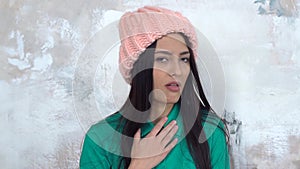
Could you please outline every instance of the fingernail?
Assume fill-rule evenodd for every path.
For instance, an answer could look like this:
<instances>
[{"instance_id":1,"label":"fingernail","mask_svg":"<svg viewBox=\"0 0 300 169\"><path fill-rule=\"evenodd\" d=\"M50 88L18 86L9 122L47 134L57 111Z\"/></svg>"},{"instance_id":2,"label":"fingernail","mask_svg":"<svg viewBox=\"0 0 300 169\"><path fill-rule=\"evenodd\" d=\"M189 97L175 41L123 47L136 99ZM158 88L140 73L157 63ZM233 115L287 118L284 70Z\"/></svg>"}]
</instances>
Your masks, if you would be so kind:
<instances>
[{"instance_id":1,"label":"fingernail","mask_svg":"<svg viewBox=\"0 0 300 169\"><path fill-rule=\"evenodd\" d=\"M172 125L176 125L177 122L174 120L169 123Z\"/></svg>"}]
</instances>

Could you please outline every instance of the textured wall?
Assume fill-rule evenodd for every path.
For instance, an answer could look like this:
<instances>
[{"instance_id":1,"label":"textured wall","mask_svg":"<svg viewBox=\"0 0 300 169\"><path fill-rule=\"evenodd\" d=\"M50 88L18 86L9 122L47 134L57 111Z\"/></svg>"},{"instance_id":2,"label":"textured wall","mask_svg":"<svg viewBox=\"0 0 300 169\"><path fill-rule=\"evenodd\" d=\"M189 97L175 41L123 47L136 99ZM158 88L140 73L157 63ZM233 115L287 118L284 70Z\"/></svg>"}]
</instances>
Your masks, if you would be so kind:
<instances>
[{"instance_id":1,"label":"textured wall","mask_svg":"<svg viewBox=\"0 0 300 169\"><path fill-rule=\"evenodd\" d=\"M88 126L116 110L125 97L129 88L116 86L111 81L121 83L117 70L117 34L114 22L127 10L131 10L144 5L159 5L181 11L207 37L218 54L224 72L226 83L226 93L225 108L236 121L231 123L232 135L232 150L235 168L300 168L300 105L300 19L298 13L300 6L300 0L239 1L231 0L224 1L220 0L214 1L178 0L173 2L165 0L131 1L122 1L102 0L96 1L72 0L58 1L8 0L0 2L0 93L1 97L0 118L1 144L0 161L1 168L77 168L82 140ZM105 57L94 56L94 50L105 52ZM125 94L119 95L111 89ZM91 44L98 44L91 48Z\"/></svg>"}]
</instances>

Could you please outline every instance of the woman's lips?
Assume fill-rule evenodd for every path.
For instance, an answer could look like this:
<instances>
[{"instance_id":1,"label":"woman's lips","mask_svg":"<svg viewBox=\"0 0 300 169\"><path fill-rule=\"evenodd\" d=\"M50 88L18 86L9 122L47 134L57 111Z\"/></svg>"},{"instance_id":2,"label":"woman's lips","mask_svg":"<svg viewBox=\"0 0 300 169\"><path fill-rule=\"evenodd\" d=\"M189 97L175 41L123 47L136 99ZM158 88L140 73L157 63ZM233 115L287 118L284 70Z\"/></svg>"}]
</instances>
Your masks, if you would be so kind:
<instances>
[{"instance_id":1,"label":"woman's lips","mask_svg":"<svg viewBox=\"0 0 300 169\"><path fill-rule=\"evenodd\" d=\"M167 89L173 92L177 92L180 91L180 85L176 82L171 82L165 85Z\"/></svg>"}]
</instances>

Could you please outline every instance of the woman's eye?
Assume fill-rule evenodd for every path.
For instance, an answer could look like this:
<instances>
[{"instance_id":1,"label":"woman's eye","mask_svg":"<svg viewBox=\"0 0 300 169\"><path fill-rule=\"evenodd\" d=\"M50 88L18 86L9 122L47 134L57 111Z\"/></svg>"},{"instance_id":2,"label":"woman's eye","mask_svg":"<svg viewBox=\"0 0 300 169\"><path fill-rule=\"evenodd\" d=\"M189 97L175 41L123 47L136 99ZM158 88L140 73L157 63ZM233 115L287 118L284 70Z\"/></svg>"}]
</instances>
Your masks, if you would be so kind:
<instances>
[{"instance_id":1,"label":"woman's eye","mask_svg":"<svg viewBox=\"0 0 300 169\"><path fill-rule=\"evenodd\" d=\"M156 61L163 63L163 62L167 62L169 60L167 58L163 57L158 57L157 59L156 57Z\"/></svg>"},{"instance_id":2,"label":"woman's eye","mask_svg":"<svg viewBox=\"0 0 300 169\"><path fill-rule=\"evenodd\" d=\"M183 58L180 59L185 63L189 63L189 58L187 57Z\"/></svg>"}]
</instances>

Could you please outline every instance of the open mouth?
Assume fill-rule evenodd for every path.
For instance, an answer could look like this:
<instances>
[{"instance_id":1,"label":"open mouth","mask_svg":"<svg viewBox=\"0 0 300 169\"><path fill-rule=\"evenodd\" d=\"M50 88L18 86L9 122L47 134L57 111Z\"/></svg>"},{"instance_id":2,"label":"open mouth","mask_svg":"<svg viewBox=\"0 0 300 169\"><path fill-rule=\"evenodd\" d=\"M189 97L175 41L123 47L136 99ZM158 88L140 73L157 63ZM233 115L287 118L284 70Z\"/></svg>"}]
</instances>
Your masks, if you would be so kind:
<instances>
[{"instance_id":1,"label":"open mouth","mask_svg":"<svg viewBox=\"0 0 300 169\"><path fill-rule=\"evenodd\" d=\"M167 89L173 92L177 92L180 91L180 84L174 81L175 82L171 82L165 85Z\"/></svg>"}]
</instances>

